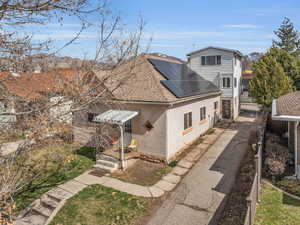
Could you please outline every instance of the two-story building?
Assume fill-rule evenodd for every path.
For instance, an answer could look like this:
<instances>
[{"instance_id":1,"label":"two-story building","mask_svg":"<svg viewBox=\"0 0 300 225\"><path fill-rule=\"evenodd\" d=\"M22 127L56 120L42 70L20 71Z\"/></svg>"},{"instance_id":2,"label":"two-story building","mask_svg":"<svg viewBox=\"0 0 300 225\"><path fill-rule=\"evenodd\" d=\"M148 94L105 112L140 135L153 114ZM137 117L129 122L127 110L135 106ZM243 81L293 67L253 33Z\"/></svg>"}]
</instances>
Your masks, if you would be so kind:
<instances>
[{"instance_id":1,"label":"two-story building","mask_svg":"<svg viewBox=\"0 0 300 225\"><path fill-rule=\"evenodd\" d=\"M241 78L242 68L241 63L242 53L237 50L215 47L207 47L187 54L188 60L188 64L191 69L200 75L205 79L214 83L218 87L222 90L221 99L221 103L222 117L225 119L235 119L239 115L240 107L241 83Z\"/></svg>"}]
</instances>

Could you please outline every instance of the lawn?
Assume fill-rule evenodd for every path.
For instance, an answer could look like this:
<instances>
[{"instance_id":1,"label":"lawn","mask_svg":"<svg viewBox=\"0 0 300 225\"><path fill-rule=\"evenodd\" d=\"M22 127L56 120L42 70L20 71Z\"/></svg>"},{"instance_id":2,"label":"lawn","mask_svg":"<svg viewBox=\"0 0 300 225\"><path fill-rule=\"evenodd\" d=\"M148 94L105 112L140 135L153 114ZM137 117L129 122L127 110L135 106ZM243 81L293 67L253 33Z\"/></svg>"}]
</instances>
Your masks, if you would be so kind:
<instances>
[{"instance_id":1,"label":"lawn","mask_svg":"<svg viewBox=\"0 0 300 225\"><path fill-rule=\"evenodd\" d=\"M66 163L61 166L61 159L53 160L47 169L47 173L43 174L43 176L36 180L22 192L17 194L15 197L17 207L17 211L24 209L28 206L35 200L39 198L42 194L59 185L60 184L65 182L78 176L84 172L88 170L94 165L95 161L93 154L94 149L90 148L81 148L77 150L73 145L69 144L62 144L60 145L54 145L43 147L40 152L47 152L51 151L58 155L63 154L67 159Z\"/></svg>"},{"instance_id":2,"label":"lawn","mask_svg":"<svg viewBox=\"0 0 300 225\"><path fill-rule=\"evenodd\" d=\"M280 192L273 188L269 185L263 185L262 192L262 197L261 202L258 206L255 221L255 225L300 225L300 201L292 198Z\"/></svg>"},{"instance_id":3,"label":"lawn","mask_svg":"<svg viewBox=\"0 0 300 225\"><path fill-rule=\"evenodd\" d=\"M296 180L284 178L283 179L276 182L275 183L276 186L283 190L287 192L295 195L299 197L300 197L300 180Z\"/></svg>"},{"instance_id":4,"label":"lawn","mask_svg":"<svg viewBox=\"0 0 300 225\"><path fill-rule=\"evenodd\" d=\"M125 171L123 171L117 172L111 175L113 177L127 182L146 186L150 186L154 184L160 180L161 178L167 174L172 171L172 166L167 165L163 163L156 163L150 162L143 160L138 160L137 162Z\"/></svg>"},{"instance_id":5,"label":"lawn","mask_svg":"<svg viewBox=\"0 0 300 225\"><path fill-rule=\"evenodd\" d=\"M50 224L55 225L63 224L68 225L77 225L81 224L92 225L124 225L141 224L137 222L148 214L148 210L151 200L133 196L116 190L99 185L90 185L76 195L69 199L55 217Z\"/></svg>"}]
</instances>

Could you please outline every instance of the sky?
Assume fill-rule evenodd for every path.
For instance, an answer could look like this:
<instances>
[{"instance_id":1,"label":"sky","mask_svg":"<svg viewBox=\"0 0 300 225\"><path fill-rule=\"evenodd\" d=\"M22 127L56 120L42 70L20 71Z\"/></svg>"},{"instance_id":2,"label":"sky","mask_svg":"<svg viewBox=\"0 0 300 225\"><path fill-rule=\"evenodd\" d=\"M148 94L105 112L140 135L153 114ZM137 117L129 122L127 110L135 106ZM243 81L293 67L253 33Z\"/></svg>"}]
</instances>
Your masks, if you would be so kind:
<instances>
[{"instance_id":1,"label":"sky","mask_svg":"<svg viewBox=\"0 0 300 225\"><path fill-rule=\"evenodd\" d=\"M187 54L194 50L209 46L216 46L240 50L243 54L248 54L252 52L265 52L271 45L272 41L275 37L273 31L277 29L281 23L284 17L289 17L296 27L300 32L300 0L217 0L213 1L191 0L110 0L110 7L113 13L120 15L124 24L129 31L134 31L140 16L145 20L146 24L143 34L143 38L141 42L142 47L146 48L149 44L149 40L152 39L149 51L162 53L185 59ZM55 23L46 25L48 27L35 27L30 28L37 34L33 37L37 40L44 40L50 37L56 41L56 45L60 46L71 38L78 31L79 27L74 18L67 18L63 27ZM97 37L97 31L95 27L92 27L83 32L81 38L71 45L59 53L63 55L82 58L94 55Z\"/></svg>"}]
</instances>

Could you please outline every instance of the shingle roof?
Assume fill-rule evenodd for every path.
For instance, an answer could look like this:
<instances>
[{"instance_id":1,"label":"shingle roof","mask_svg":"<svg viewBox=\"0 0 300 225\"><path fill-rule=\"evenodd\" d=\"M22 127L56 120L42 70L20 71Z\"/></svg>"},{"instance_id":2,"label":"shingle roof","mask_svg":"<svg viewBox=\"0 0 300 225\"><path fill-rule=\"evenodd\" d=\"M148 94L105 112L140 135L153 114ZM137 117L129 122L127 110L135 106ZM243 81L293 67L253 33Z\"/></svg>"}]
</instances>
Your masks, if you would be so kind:
<instances>
[{"instance_id":1,"label":"shingle roof","mask_svg":"<svg viewBox=\"0 0 300 225\"><path fill-rule=\"evenodd\" d=\"M154 66L150 63L148 59L155 59L182 64L182 61L174 58L167 57L148 54L141 54L134 59L126 63L121 65L110 74L111 79L106 80L105 85L111 89L113 89L117 84L116 80L123 84L113 92L113 94L117 100L130 101L153 102L175 102L182 99L177 98L170 90L163 85L161 81L167 80L161 73L156 70ZM102 71L98 71L97 75L100 80L107 75ZM211 95L220 94L218 92L210 93Z\"/></svg>"},{"instance_id":2,"label":"shingle roof","mask_svg":"<svg viewBox=\"0 0 300 225\"><path fill-rule=\"evenodd\" d=\"M276 100L276 110L278 115L285 115L296 116L300 116L300 91L296 91L298 92L289 93L280 97Z\"/></svg>"},{"instance_id":3,"label":"shingle roof","mask_svg":"<svg viewBox=\"0 0 300 225\"><path fill-rule=\"evenodd\" d=\"M244 55L239 51L234 49L223 48L214 46L210 46L203 48L192 52L186 55L189 56L196 53L206 50L211 48L221 50L223 51L227 51L235 53L241 57Z\"/></svg>"}]
</instances>

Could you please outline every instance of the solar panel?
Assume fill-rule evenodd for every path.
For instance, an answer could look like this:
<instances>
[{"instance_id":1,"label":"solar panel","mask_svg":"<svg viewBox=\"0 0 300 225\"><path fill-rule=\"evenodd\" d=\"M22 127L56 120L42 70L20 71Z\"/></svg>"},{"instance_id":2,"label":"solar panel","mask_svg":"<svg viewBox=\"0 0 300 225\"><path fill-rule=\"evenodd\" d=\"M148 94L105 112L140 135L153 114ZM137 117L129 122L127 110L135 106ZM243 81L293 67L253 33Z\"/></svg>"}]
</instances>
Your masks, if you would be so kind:
<instances>
[{"instance_id":1,"label":"solar panel","mask_svg":"<svg viewBox=\"0 0 300 225\"><path fill-rule=\"evenodd\" d=\"M211 82L204 79L198 74L192 70L185 64L170 62L162 60L154 59L148 59L152 65L156 68L156 70L162 74L167 80L162 80L161 83L178 98L182 98L196 95L205 94L213 92L218 92L219 88Z\"/></svg>"},{"instance_id":2,"label":"solar panel","mask_svg":"<svg viewBox=\"0 0 300 225\"><path fill-rule=\"evenodd\" d=\"M166 79L171 80L203 80L203 78L189 68L186 64L182 64L178 63L170 62L162 60L154 59L148 59L150 62Z\"/></svg>"}]
</instances>

